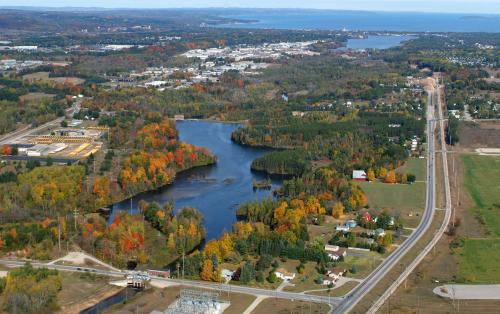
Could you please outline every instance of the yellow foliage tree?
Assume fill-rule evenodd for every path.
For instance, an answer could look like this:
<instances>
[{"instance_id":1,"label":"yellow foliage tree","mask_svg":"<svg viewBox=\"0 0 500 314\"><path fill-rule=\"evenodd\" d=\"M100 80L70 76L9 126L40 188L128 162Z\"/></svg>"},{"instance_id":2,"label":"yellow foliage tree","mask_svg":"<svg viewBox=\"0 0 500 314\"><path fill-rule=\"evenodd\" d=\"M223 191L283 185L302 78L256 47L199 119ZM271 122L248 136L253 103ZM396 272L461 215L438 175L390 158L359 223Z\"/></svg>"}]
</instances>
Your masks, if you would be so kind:
<instances>
[{"instance_id":1,"label":"yellow foliage tree","mask_svg":"<svg viewBox=\"0 0 500 314\"><path fill-rule=\"evenodd\" d=\"M381 179L385 179L385 178L387 174L387 169L383 167L381 167L379 171L379 176Z\"/></svg>"},{"instance_id":2,"label":"yellow foliage tree","mask_svg":"<svg viewBox=\"0 0 500 314\"><path fill-rule=\"evenodd\" d=\"M367 173L367 177L368 181L375 181L375 174L373 170L371 169L369 169Z\"/></svg>"},{"instance_id":3,"label":"yellow foliage tree","mask_svg":"<svg viewBox=\"0 0 500 314\"><path fill-rule=\"evenodd\" d=\"M385 179L386 184L387 183L392 183L390 184L396 183L396 174L394 170L390 170L392 171L387 172Z\"/></svg>"},{"instance_id":4,"label":"yellow foliage tree","mask_svg":"<svg viewBox=\"0 0 500 314\"><path fill-rule=\"evenodd\" d=\"M316 197L312 196L310 196L307 201L306 206L307 213L318 214L322 215L323 214L325 213L325 208L322 207L319 201Z\"/></svg>"},{"instance_id":5,"label":"yellow foliage tree","mask_svg":"<svg viewBox=\"0 0 500 314\"><path fill-rule=\"evenodd\" d=\"M343 216L344 214L344 207L342 203L341 202L337 202L332 208L332 216L336 218L339 218Z\"/></svg>"},{"instance_id":6,"label":"yellow foliage tree","mask_svg":"<svg viewBox=\"0 0 500 314\"><path fill-rule=\"evenodd\" d=\"M206 259L203 264L202 270L200 274L200 278L203 280L208 281L212 280L213 276L213 264L211 260L212 259Z\"/></svg>"},{"instance_id":7,"label":"yellow foliage tree","mask_svg":"<svg viewBox=\"0 0 500 314\"><path fill-rule=\"evenodd\" d=\"M147 256L145 252L143 251L145 250L141 250L138 256L138 262L141 264L146 264L147 262Z\"/></svg>"},{"instance_id":8,"label":"yellow foliage tree","mask_svg":"<svg viewBox=\"0 0 500 314\"><path fill-rule=\"evenodd\" d=\"M168 237L167 243L167 247L170 249L175 249L175 244L174 233L170 233Z\"/></svg>"},{"instance_id":9,"label":"yellow foliage tree","mask_svg":"<svg viewBox=\"0 0 500 314\"><path fill-rule=\"evenodd\" d=\"M232 252L234 248L234 244L232 239L230 235L228 233L224 233L221 238L219 242L220 242L220 250L222 259L224 259Z\"/></svg>"}]
</instances>

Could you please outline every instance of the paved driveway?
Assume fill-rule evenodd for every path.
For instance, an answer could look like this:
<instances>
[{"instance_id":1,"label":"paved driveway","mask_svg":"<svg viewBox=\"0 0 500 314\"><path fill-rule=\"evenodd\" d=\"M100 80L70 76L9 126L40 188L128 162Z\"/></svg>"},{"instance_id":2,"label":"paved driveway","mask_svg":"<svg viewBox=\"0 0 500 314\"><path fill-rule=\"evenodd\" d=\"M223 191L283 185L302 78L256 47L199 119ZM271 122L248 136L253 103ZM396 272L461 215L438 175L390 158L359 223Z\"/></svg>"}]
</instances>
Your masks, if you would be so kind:
<instances>
[{"instance_id":1,"label":"paved driveway","mask_svg":"<svg viewBox=\"0 0 500 314\"><path fill-rule=\"evenodd\" d=\"M433 291L434 293L440 296L453 299L496 299L500 300L500 285L446 285L437 287Z\"/></svg>"}]
</instances>

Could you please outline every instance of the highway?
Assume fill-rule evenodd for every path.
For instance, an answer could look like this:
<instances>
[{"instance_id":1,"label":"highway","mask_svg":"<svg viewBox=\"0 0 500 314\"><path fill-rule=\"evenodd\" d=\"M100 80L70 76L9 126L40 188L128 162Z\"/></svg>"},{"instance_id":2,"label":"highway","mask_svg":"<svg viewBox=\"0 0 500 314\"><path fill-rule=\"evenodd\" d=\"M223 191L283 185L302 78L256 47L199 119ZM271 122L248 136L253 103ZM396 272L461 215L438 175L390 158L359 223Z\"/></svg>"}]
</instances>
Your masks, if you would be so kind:
<instances>
[{"instance_id":1,"label":"highway","mask_svg":"<svg viewBox=\"0 0 500 314\"><path fill-rule=\"evenodd\" d=\"M427 182L426 203L424 212L421 220L418 226L412 234L368 276L346 296L340 304L336 308L332 309L332 313L346 313L352 310L356 304L368 294L377 284L380 280L384 278L399 261L418 241L427 231L432 222L435 210L435 199L436 195L435 178L435 131L436 121L434 117L434 110L433 93L428 92L427 125L427 140L428 144L427 159Z\"/></svg>"},{"instance_id":2,"label":"highway","mask_svg":"<svg viewBox=\"0 0 500 314\"><path fill-rule=\"evenodd\" d=\"M440 87L438 83L437 88L436 97L438 101L437 105L438 109L438 120L440 124L440 140L442 149L440 151L442 159L444 184L445 186L445 216L439 229L435 234L432 240L406 268L400 275L376 302L375 302L367 313L375 314L380 309L384 303L397 289L432 249L435 246L446 230L449 224L451 216L451 195L448 171L448 167L447 152L445 138L445 129L443 116L442 112L443 104L440 103Z\"/></svg>"},{"instance_id":3,"label":"highway","mask_svg":"<svg viewBox=\"0 0 500 314\"><path fill-rule=\"evenodd\" d=\"M249 294L257 296L262 296L286 299L292 301L296 300L309 302L324 303L334 306L338 305L341 299L337 297L310 295L300 293L288 292L248 287L236 285L215 283L199 281L157 277L151 275L151 279L158 281L173 283L185 286L217 290L225 292L233 292ZM106 276L121 278L123 280L128 271L119 271L105 270L82 266L75 266L51 264L35 261L30 261L31 265L38 268L44 267L50 269L54 269L64 271L90 273ZM0 259L0 264L9 267L19 267L25 265L26 261L6 259Z\"/></svg>"}]
</instances>

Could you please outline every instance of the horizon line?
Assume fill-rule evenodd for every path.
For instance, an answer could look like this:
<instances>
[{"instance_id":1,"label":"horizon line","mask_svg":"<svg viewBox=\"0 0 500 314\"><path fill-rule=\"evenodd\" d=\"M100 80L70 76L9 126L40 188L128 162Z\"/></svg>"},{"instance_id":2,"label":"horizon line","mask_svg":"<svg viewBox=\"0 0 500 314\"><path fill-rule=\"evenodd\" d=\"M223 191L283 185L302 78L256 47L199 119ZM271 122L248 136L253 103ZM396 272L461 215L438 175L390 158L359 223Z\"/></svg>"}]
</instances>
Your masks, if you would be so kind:
<instances>
[{"instance_id":1,"label":"horizon line","mask_svg":"<svg viewBox=\"0 0 500 314\"><path fill-rule=\"evenodd\" d=\"M156 10L160 9L169 10L295 10L318 11L352 12L381 13L413 13L436 14L466 14L495 15L500 15L500 13L478 12L469 11L457 12L429 11L394 10L373 10L351 9L314 8L286 7L250 7L228 6L215 6L211 7L209 6L205 7L201 6L185 7L109 7L87 6L42 6L20 5L0 5L0 9L19 10L33 10L31 11L42 10L58 9L65 10L74 10L81 9L98 11L99 10Z\"/></svg>"}]
</instances>

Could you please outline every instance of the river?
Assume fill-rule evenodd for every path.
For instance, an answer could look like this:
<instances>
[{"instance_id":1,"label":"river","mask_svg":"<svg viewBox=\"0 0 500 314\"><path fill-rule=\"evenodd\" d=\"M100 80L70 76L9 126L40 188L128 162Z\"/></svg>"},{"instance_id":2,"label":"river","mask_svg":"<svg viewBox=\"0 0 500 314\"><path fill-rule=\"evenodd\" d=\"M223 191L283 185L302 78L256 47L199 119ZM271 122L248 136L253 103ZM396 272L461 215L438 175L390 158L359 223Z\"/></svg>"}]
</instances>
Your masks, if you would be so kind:
<instances>
[{"instance_id":1,"label":"river","mask_svg":"<svg viewBox=\"0 0 500 314\"><path fill-rule=\"evenodd\" d=\"M217 164L209 166L191 169L178 174L173 184L154 191L143 193L128 200L115 204L109 219L112 220L117 211L124 210L136 213L137 205L140 200L162 204L174 200L176 210L185 207L196 207L203 215L205 220L206 240L217 238L225 231L230 231L232 225L236 220L235 212L239 205L245 202L257 199L261 200L271 195L271 190L253 190L252 181L266 179L265 175L251 172L250 167L252 161L270 150L266 149L245 147L232 142L230 138L232 131L241 126L241 124L236 124L189 120L176 122L180 140L194 145L206 147L219 158ZM274 178L272 182L272 189L279 187L281 180Z\"/></svg>"}]
</instances>

